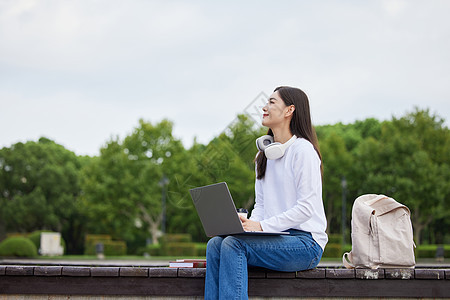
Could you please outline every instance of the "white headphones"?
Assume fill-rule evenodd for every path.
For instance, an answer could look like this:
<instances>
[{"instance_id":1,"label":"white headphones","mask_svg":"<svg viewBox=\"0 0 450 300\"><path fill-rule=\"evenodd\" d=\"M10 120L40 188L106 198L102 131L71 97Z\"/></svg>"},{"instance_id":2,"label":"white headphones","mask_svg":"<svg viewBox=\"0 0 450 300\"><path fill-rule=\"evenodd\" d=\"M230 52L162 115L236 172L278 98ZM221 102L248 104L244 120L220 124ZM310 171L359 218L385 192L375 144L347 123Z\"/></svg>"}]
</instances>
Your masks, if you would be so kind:
<instances>
[{"instance_id":1,"label":"white headphones","mask_svg":"<svg viewBox=\"0 0 450 300\"><path fill-rule=\"evenodd\" d=\"M274 142L274 140L272 136L268 135L264 135L256 140L256 145L259 151L264 151L265 154L268 160L269 159L274 160L282 157L284 154L287 148L295 141L297 137L294 135L285 143L283 144L278 142Z\"/></svg>"}]
</instances>

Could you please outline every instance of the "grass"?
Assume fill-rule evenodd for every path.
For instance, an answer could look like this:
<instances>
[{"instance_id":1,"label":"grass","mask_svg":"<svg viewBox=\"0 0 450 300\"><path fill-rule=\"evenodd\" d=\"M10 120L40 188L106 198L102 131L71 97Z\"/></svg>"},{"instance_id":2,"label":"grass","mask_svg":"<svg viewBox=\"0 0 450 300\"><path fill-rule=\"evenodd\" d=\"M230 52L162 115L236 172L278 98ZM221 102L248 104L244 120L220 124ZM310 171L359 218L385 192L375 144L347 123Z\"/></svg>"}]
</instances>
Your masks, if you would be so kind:
<instances>
[{"instance_id":1,"label":"grass","mask_svg":"<svg viewBox=\"0 0 450 300\"><path fill-rule=\"evenodd\" d=\"M149 256L151 257L139 256L128 255L126 256L105 256L104 260L142 260L157 261L162 260L164 261L180 259L180 256ZM61 256L43 256L35 257L32 259L53 260L98 260L97 256L93 255L65 255ZM198 256L192 257L184 257L182 258L199 259L205 259L205 257L200 257Z\"/></svg>"}]
</instances>

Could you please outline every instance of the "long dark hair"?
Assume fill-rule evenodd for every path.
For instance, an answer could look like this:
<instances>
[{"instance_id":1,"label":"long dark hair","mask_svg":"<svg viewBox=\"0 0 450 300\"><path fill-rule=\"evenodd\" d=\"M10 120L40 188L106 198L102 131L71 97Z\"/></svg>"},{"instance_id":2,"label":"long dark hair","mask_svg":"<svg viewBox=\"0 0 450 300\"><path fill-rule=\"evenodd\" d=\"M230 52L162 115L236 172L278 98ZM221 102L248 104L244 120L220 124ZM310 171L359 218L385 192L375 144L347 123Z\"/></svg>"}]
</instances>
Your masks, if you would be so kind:
<instances>
[{"instance_id":1,"label":"long dark hair","mask_svg":"<svg viewBox=\"0 0 450 300\"><path fill-rule=\"evenodd\" d=\"M290 132L300 138L303 138L311 142L321 161L322 159L316 133L311 121L309 102L307 95L301 90L297 88L285 86L275 88L274 92L278 91L279 94L286 106L294 105L295 107L292 118L290 122ZM264 178L267 164L267 159L264 152L260 151L255 159L257 166L257 179L261 179ZM273 132L270 128L267 134L273 136ZM323 167L321 163L321 173L323 178Z\"/></svg>"}]
</instances>

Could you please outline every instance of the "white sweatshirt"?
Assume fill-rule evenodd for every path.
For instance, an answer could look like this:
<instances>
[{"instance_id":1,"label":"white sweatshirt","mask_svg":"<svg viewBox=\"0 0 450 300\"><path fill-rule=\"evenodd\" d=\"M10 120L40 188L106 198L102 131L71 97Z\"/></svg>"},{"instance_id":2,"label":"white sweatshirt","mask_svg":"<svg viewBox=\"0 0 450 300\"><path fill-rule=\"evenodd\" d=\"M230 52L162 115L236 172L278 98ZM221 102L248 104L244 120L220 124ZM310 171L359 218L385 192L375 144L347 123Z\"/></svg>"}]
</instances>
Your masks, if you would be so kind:
<instances>
[{"instance_id":1,"label":"white sweatshirt","mask_svg":"<svg viewBox=\"0 0 450 300\"><path fill-rule=\"evenodd\" d=\"M283 231L289 229L297 229L311 233L315 241L324 249L328 239L326 232L327 225L322 198L322 185L320 167L321 162L312 144L304 138L297 138L294 143L287 148L283 157L275 160L267 160L267 166L264 178L255 182L255 192L256 196L254 208L251 214L251 220L260 221L263 231Z\"/></svg>"}]
</instances>

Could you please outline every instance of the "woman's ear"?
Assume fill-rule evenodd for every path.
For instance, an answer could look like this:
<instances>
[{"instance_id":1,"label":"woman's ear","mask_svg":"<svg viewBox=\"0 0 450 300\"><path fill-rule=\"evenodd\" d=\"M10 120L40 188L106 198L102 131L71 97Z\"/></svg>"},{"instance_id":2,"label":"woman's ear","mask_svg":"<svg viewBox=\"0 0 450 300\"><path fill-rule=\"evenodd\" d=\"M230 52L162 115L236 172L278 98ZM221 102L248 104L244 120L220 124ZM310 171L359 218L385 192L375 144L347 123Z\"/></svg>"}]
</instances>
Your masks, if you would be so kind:
<instances>
[{"instance_id":1,"label":"woman's ear","mask_svg":"<svg viewBox=\"0 0 450 300\"><path fill-rule=\"evenodd\" d=\"M285 116L288 117L292 115L295 110L295 106L293 105L289 105L291 106L287 107L287 112L286 110Z\"/></svg>"}]
</instances>

